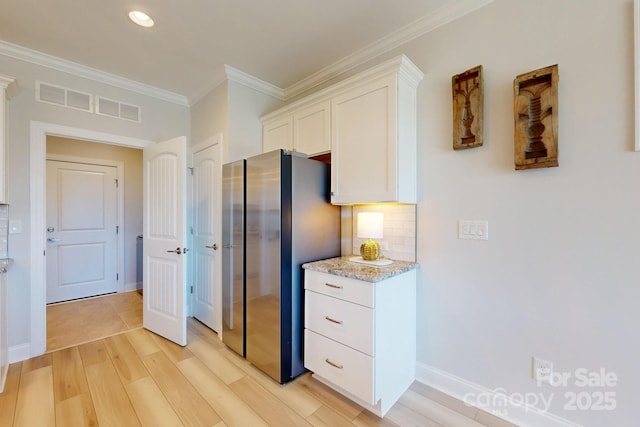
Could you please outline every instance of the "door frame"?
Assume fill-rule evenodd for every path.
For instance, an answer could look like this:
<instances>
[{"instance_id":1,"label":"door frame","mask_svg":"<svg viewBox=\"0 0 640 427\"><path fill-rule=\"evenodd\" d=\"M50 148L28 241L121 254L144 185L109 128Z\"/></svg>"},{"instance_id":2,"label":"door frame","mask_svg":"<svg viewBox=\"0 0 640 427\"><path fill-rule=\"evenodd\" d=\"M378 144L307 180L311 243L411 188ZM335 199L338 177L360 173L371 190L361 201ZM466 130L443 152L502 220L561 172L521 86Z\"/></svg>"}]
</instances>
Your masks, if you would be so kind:
<instances>
[{"instance_id":1,"label":"door frame","mask_svg":"<svg viewBox=\"0 0 640 427\"><path fill-rule=\"evenodd\" d=\"M220 170L222 170L223 158L223 134L219 133L195 144L187 147L187 164L189 169L193 170L193 161L195 153L217 145L219 152L221 161ZM218 338L222 339L222 289L221 285L222 281L221 266L220 264L217 270L215 286L216 300L216 321ZM188 222L187 224L188 230L193 230L194 220L194 211L193 176L191 173L187 182L188 204ZM194 285L194 256L188 262L188 284L190 290ZM188 300L188 310L189 316L193 316L193 303L194 293L190 293ZM217 183L218 189L217 193L221 198L222 180L222 175L220 175ZM221 216L217 226L217 235L222 236L222 223ZM193 248L193 234L191 231L187 236L189 247ZM222 201L220 199L220 207Z\"/></svg>"},{"instance_id":2,"label":"door frame","mask_svg":"<svg viewBox=\"0 0 640 427\"><path fill-rule=\"evenodd\" d=\"M44 354L46 350L46 256L46 217L45 213L46 201L46 137L51 136L78 139L86 141L137 148L143 148L154 143L153 141L100 132L91 130L37 121L30 121L30 262L31 266L30 283L30 343L27 358L38 356Z\"/></svg>"},{"instance_id":3,"label":"door frame","mask_svg":"<svg viewBox=\"0 0 640 427\"><path fill-rule=\"evenodd\" d=\"M117 209L116 210L116 221L119 231L116 237L116 271L119 279L116 284L118 293L136 289L127 289L125 281L124 270L124 191L125 185L124 162L118 161L89 158L51 153L45 154L47 160L81 164L103 166L116 168L116 178L118 181L116 196ZM45 186L45 199L47 195Z\"/></svg>"}]
</instances>

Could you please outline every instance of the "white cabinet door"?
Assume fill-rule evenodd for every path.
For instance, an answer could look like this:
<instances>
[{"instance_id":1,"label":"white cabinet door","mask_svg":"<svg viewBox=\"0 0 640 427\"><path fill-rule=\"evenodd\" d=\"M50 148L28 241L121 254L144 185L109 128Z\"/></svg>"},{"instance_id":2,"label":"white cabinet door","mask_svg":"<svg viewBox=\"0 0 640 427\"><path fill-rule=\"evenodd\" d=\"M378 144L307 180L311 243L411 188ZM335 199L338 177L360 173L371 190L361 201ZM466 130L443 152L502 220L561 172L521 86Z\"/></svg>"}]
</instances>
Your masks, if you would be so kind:
<instances>
[{"instance_id":1,"label":"white cabinet door","mask_svg":"<svg viewBox=\"0 0 640 427\"><path fill-rule=\"evenodd\" d=\"M284 149L292 151L293 149L293 120L292 116L286 116L288 117L278 119L264 124L263 129L263 152L269 152L278 149Z\"/></svg>"},{"instance_id":2,"label":"white cabinet door","mask_svg":"<svg viewBox=\"0 0 640 427\"><path fill-rule=\"evenodd\" d=\"M358 203L373 203L397 201L397 89L396 76L392 75L348 91L333 98L331 106L332 142L332 166L331 201L335 204Z\"/></svg>"},{"instance_id":3,"label":"white cabinet door","mask_svg":"<svg viewBox=\"0 0 640 427\"><path fill-rule=\"evenodd\" d=\"M327 100L323 102L293 113L293 126L294 136L293 138L294 150L311 156L326 153L331 150L331 137L330 114L331 102Z\"/></svg>"},{"instance_id":4,"label":"white cabinet door","mask_svg":"<svg viewBox=\"0 0 640 427\"><path fill-rule=\"evenodd\" d=\"M143 176L144 186L143 209L143 282L143 326L153 332L183 346L187 344L186 321L186 307L187 299L185 257L184 248L186 240L186 178L186 137L180 137L175 139L145 147L143 151Z\"/></svg>"}]
</instances>

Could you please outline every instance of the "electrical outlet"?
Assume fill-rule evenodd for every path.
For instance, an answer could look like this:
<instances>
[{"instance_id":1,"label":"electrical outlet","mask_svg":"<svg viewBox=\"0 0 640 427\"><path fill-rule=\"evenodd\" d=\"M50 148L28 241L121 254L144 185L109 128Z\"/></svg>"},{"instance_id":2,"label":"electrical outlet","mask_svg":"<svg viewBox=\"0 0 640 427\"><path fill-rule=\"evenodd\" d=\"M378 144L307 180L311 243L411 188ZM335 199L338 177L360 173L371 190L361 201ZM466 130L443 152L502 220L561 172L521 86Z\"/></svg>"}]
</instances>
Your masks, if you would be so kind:
<instances>
[{"instance_id":1,"label":"electrical outlet","mask_svg":"<svg viewBox=\"0 0 640 427\"><path fill-rule=\"evenodd\" d=\"M535 380L537 385L546 384L552 385L553 367L552 362L540 359L534 356L532 359L532 378Z\"/></svg>"}]
</instances>

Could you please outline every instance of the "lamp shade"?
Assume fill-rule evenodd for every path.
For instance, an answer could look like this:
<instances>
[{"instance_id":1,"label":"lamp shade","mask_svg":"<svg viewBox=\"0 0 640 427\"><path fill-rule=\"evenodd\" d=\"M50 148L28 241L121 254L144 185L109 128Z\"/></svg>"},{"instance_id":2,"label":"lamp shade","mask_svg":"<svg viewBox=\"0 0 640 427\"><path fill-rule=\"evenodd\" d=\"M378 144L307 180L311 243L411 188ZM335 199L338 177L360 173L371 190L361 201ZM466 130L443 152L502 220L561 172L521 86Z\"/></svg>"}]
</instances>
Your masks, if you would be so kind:
<instances>
[{"instance_id":1,"label":"lamp shade","mask_svg":"<svg viewBox=\"0 0 640 427\"><path fill-rule=\"evenodd\" d=\"M383 213L377 212L361 212L357 214L357 237L369 239L379 239L383 237L383 227L384 217Z\"/></svg>"}]
</instances>

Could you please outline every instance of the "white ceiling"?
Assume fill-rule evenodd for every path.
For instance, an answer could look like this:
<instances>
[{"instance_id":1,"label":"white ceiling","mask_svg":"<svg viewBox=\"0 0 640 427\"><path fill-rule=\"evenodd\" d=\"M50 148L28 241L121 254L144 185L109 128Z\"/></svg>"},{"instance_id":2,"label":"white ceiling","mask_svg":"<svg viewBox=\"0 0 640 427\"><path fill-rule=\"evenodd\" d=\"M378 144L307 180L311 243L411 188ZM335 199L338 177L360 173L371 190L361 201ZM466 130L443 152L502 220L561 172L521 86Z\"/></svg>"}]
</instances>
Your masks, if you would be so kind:
<instances>
[{"instance_id":1,"label":"white ceiling","mask_svg":"<svg viewBox=\"0 0 640 427\"><path fill-rule=\"evenodd\" d=\"M339 62L343 68L356 65L378 54L372 47L376 41L400 39L399 34L413 26L413 37L438 25L479 7L493 0L146 0L0 0L0 40L184 96L188 100L195 100L214 84L227 65L284 89ZM140 28L128 20L127 13L133 9L145 11L153 17L156 24L152 29Z\"/></svg>"}]
</instances>

